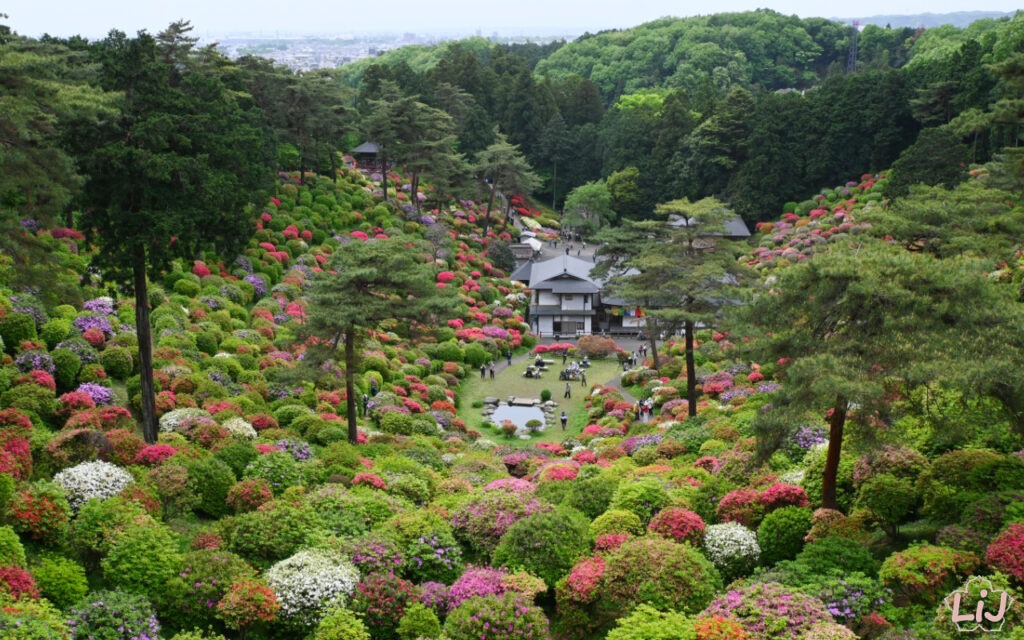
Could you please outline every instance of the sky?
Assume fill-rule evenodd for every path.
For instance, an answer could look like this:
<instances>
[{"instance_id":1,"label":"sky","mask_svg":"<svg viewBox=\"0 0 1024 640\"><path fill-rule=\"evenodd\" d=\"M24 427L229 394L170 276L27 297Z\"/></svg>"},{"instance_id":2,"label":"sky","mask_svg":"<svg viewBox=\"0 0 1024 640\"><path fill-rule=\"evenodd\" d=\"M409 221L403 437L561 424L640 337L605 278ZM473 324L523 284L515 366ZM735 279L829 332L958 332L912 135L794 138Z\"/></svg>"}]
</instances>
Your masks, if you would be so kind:
<instances>
[{"instance_id":1,"label":"sky","mask_svg":"<svg viewBox=\"0 0 1024 640\"><path fill-rule=\"evenodd\" d=\"M473 33L511 35L523 33L558 35L630 27L665 16L683 17L703 14L752 10L763 6L784 14L837 18L965 11L1014 11L1020 8L1020 0L866 0L844 3L829 3L818 0L772 0L771 4L749 0L717 0L710 2L659 0L381 0L308 0L293 2L286 0L23 0L0 8L8 17L4 22L21 35L36 37L45 33L57 36L82 35L90 39L102 37L114 27L131 35L143 28L154 34L179 18L191 21L198 36L253 32L265 35L286 34L412 33L421 34Z\"/></svg>"}]
</instances>

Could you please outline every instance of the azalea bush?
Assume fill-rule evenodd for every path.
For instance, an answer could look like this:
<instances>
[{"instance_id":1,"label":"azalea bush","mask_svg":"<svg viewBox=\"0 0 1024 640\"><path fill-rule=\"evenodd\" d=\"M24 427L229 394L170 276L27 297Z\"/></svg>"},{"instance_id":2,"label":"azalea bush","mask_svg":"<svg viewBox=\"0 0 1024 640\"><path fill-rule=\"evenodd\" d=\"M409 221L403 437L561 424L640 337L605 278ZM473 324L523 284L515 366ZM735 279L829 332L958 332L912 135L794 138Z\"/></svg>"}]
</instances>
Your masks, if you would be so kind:
<instances>
[{"instance_id":1,"label":"azalea bush","mask_svg":"<svg viewBox=\"0 0 1024 640\"><path fill-rule=\"evenodd\" d=\"M349 605L352 610L363 615L362 619L374 638L393 639L397 637L397 627L407 608L416 598L415 588L412 583L397 576L392 572L367 574L358 584Z\"/></svg>"},{"instance_id":2,"label":"azalea bush","mask_svg":"<svg viewBox=\"0 0 1024 640\"><path fill-rule=\"evenodd\" d=\"M54 482L62 488L73 511L77 512L80 507L88 500L94 498L102 500L117 495L134 482L133 476L123 469L111 463L101 461L85 462L57 473L53 478Z\"/></svg>"},{"instance_id":3,"label":"azalea bush","mask_svg":"<svg viewBox=\"0 0 1024 640\"><path fill-rule=\"evenodd\" d=\"M118 590L107 590L91 594L73 607L68 613L68 624L74 640L92 638L111 638L137 640L156 640L159 636L160 626L150 601L145 596Z\"/></svg>"},{"instance_id":4,"label":"azalea bush","mask_svg":"<svg viewBox=\"0 0 1024 640\"><path fill-rule=\"evenodd\" d=\"M693 546L697 547L703 544L705 529L705 523L697 513L681 507L669 507L659 512L651 521L648 526L649 531L680 543L687 542Z\"/></svg>"},{"instance_id":5,"label":"azalea bush","mask_svg":"<svg viewBox=\"0 0 1024 640\"><path fill-rule=\"evenodd\" d=\"M298 553L272 566L265 574L265 579L278 598L281 608L281 616L301 627L313 627L326 614L338 599L351 596L359 582L359 571L346 559L322 550L310 549Z\"/></svg>"},{"instance_id":6,"label":"azalea bush","mask_svg":"<svg viewBox=\"0 0 1024 640\"><path fill-rule=\"evenodd\" d=\"M462 603L449 614L444 626L444 636L450 640L478 640L489 636L510 640L545 640L549 639L548 628L548 620L541 609L531 604L518 594L509 593L502 596L473 597Z\"/></svg>"},{"instance_id":7,"label":"azalea bush","mask_svg":"<svg viewBox=\"0 0 1024 640\"><path fill-rule=\"evenodd\" d=\"M985 552L985 559L989 566L1010 576L1020 585L1024 585L1024 523L1012 523L991 541Z\"/></svg>"},{"instance_id":8,"label":"azalea bush","mask_svg":"<svg viewBox=\"0 0 1024 640\"><path fill-rule=\"evenodd\" d=\"M810 596L775 583L756 583L749 586L728 591L724 596L715 599L700 615L701 619L716 616L730 618L739 623L750 640L773 640L777 638L799 638L818 622L834 622L821 602Z\"/></svg>"},{"instance_id":9,"label":"azalea bush","mask_svg":"<svg viewBox=\"0 0 1024 640\"><path fill-rule=\"evenodd\" d=\"M595 593L598 608L618 612L615 618L625 614L641 603L647 603L660 610L672 610L684 613L696 613L708 604L722 584L719 573L701 553L690 546L655 537L630 539L607 556L601 581Z\"/></svg>"},{"instance_id":10,"label":"azalea bush","mask_svg":"<svg viewBox=\"0 0 1024 640\"><path fill-rule=\"evenodd\" d=\"M72 513L70 504L66 497L66 493L58 484L51 482L38 482L25 485L11 496L6 507L6 514L12 528L19 533L45 544L55 545L63 542Z\"/></svg>"},{"instance_id":11,"label":"azalea bush","mask_svg":"<svg viewBox=\"0 0 1024 640\"><path fill-rule=\"evenodd\" d=\"M578 512L563 508L552 512L534 514L518 521L503 535L493 555L493 563L497 566L525 569L544 580L548 587L554 587L555 583L572 568L575 562L589 550L587 542L588 525L587 518Z\"/></svg>"},{"instance_id":12,"label":"azalea bush","mask_svg":"<svg viewBox=\"0 0 1024 640\"><path fill-rule=\"evenodd\" d=\"M879 571L879 576L885 584L896 593L899 602L915 602L927 605L934 604L957 584L962 577L973 572L979 564L978 558L971 553L930 545L924 544L912 546L906 550L892 554L885 561Z\"/></svg>"},{"instance_id":13,"label":"azalea bush","mask_svg":"<svg viewBox=\"0 0 1024 640\"><path fill-rule=\"evenodd\" d=\"M229 628L243 631L257 624L276 621L280 606L277 597L273 590L261 580L243 579L230 584L226 592L217 604L217 615Z\"/></svg>"},{"instance_id":14,"label":"azalea bush","mask_svg":"<svg viewBox=\"0 0 1024 640\"><path fill-rule=\"evenodd\" d=\"M761 552L756 533L738 523L730 522L722 524L711 525L705 530L704 549L707 556L714 564L727 582L750 573L758 563Z\"/></svg>"}]
</instances>

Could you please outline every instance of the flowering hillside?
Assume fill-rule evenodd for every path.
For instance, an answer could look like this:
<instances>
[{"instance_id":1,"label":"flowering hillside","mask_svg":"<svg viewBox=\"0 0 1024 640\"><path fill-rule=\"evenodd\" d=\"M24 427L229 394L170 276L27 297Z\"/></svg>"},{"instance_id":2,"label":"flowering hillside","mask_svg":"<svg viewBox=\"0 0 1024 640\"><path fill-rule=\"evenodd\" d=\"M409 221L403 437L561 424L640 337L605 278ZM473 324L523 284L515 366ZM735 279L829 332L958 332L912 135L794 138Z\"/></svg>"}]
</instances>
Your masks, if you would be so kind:
<instances>
[{"instance_id":1,"label":"flowering hillside","mask_svg":"<svg viewBox=\"0 0 1024 640\"><path fill-rule=\"evenodd\" d=\"M343 171L337 183L320 178L300 186L295 175L282 173L276 193L255 214L256 231L241 256L230 262L206 253L163 274L151 287L159 441L148 445L138 430L139 388L133 302L100 282L83 281L84 305L46 306L30 293L5 289L0 296L0 498L4 510L0 534L0 625L7 637L228 638L698 638L951 638L952 618L942 600L977 575L1018 599L1006 610L1007 630L1021 626L1024 465L1020 439L1004 431L978 435L971 449L929 440L847 448L840 464L839 510L820 509L827 416L808 415L766 462L758 460L754 426L781 389L775 374L787 363L746 361L740 333L700 331L697 340L698 418L687 419L684 343L674 338L663 344L659 371L643 360L621 377L623 389L592 385L581 436L524 448L495 443L456 418L461 381L487 361L534 350L523 318L529 297L490 261L480 234L481 205L467 200L420 212L400 187L396 206L381 201L378 183L353 171ZM456 304L442 326L378 326L361 345L355 393L368 396L357 445L346 441L344 374L338 361L303 369L313 342L306 337L308 286L345 245L403 236L435 271L434 287L457 290ZM760 226L759 244L743 260L757 271L798 262L828 242L866 231L878 184L869 177L817 197L815 206ZM77 231L23 227L62 255L65 267L85 276L90 247ZM960 405L936 392L930 400L950 412ZM649 400L652 418L642 421L636 400ZM546 229L556 225L521 208ZM998 421L984 406L968 409Z\"/></svg>"}]
</instances>

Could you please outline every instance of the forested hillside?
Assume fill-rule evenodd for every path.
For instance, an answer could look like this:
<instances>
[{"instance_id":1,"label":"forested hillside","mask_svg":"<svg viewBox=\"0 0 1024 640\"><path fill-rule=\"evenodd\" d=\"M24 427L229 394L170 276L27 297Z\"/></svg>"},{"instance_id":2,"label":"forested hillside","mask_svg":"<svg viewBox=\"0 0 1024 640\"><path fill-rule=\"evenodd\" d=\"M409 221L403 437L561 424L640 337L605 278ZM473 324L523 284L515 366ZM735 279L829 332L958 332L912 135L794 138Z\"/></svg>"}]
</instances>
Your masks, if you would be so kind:
<instances>
[{"instance_id":1,"label":"forested hillside","mask_svg":"<svg viewBox=\"0 0 1024 640\"><path fill-rule=\"evenodd\" d=\"M965 157L957 144L943 154L951 163L982 162L1015 139L1016 125L994 111L1000 100L1013 98L1006 76L1014 74L1014 53L1020 51L1020 18L978 21L964 29L948 26L922 31L866 25L857 36L857 57L852 67L849 58L854 31L851 26L819 19L801 19L763 11L662 20L627 29L583 36L537 59L537 47L486 46L480 41L446 44L432 52L396 53L342 71L345 83L372 97L381 79L391 79L427 103L460 113L456 130L463 152L478 150L495 124L520 148L544 179L543 198L560 206L571 189L591 181L608 181L618 215L635 218L653 210L654 203L681 197L696 199L712 195L729 202L750 222L774 217L784 203L856 174L888 168L916 139L920 129L942 127L971 149Z\"/></svg>"},{"instance_id":2,"label":"forested hillside","mask_svg":"<svg viewBox=\"0 0 1024 640\"><path fill-rule=\"evenodd\" d=\"M841 63L853 32L841 25L759 11L652 24L549 46L492 46L479 40L396 53L359 69L298 74L254 56L232 61L195 41L186 21L151 34L35 40L0 26L0 635L15 640L551 640L950 640L969 627L992 638L1024 639L1024 148L1024 16L932 32L864 28L856 66ZM523 283L512 248L524 229L554 263L567 301L597 305L596 287L615 318L643 319L625 341L595 334L556 339L532 334L530 320L553 309ZM520 424L490 411L503 400L541 415ZM726 231L737 210L755 224L752 238ZM632 84L632 63L646 65L649 83Z\"/></svg>"}]
</instances>

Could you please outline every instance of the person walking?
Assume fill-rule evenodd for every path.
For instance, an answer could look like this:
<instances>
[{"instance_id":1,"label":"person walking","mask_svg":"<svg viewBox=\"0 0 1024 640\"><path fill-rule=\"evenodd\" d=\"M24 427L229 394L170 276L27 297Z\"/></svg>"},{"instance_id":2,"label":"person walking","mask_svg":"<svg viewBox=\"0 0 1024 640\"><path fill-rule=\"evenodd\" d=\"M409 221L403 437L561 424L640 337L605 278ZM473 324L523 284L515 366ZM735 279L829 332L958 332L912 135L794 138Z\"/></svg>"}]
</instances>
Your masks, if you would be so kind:
<instances>
[{"instance_id":1,"label":"person walking","mask_svg":"<svg viewBox=\"0 0 1024 640\"><path fill-rule=\"evenodd\" d=\"M489 371L490 379L494 381L495 375L495 371L494 364L492 361L489 366Z\"/></svg>"},{"instance_id":2,"label":"person walking","mask_svg":"<svg viewBox=\"0 0 1024 640\"><path fill-rule=\"evenodd\" d=\"M580 374L581 386L585 388L587 384L585 370L580 369Z\"/></svg>"},{"instance_id":3,"label":"person walking","mask_svg":"<svg viewBox=\"0 0 1024 640\"><path fill-rule=\"evenodd\" d=\"M566 385L564 394L564 398L571 398L571 383L567 382Z\"/></svg>"},{"instance_id":4,"label":"person walking","mask_svg":"<svg viewBox=\"0 0 1024 640\"><path fill-rule=\"evenodd\" d=\"M366 417L368 406L369 397L365 392L362 396L362 417Z\"/></svg>"},{"instance_id":5,"label":"person walking","mask_svg":"<svg viewBox=\"0 0 1024 640\"><path fill-rule=\"evenodd\" d=\"M506 350L506 355L507 365L511 367L512 361L512 352L510 348Z\"/></svg>"},{"instance_id":6,"label":"person walking","mask_svg":"<svg viewBox=\"0 0 1024 640\"><path fill-rule=\"evenodd\" d=\"M486 378L486 373L487 369L485 364L481 364L480 367L480 372L481 380L487 379Z\"/></svg>"},{"instance_id":7,"label":"person walking","mask_svg":"<svg viewBox=\"0 0 1024 640\"><path fill-rule=\"evenodd\" d=\"M561 426L563 431L566 431L567 425L567 415L565 411L562 411L560 416Z\"/></svg>"}]
</instances>

